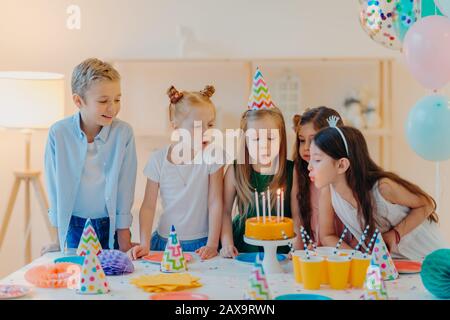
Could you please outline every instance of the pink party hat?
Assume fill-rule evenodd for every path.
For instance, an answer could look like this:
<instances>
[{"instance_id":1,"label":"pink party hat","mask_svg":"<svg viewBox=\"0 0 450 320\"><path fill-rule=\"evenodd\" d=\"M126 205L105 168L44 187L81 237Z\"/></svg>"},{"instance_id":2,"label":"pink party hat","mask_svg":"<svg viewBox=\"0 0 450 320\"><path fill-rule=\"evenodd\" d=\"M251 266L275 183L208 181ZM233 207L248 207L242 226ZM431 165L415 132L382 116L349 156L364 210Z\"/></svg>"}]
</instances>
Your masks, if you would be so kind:
<instances>
[{"instance_id":1,"label":"pink party hat","mask_svg":"<svg viewBox=\"0 0 450 320\"><path fill-rule=\"evenodd\" d=\"M163 257L160 268L162 272L174 273L179 272L183 272L187 270L186 260L185 260L180 242L178 241L177 234L173 225L172 225L170 234L168 239Z\"/></svg>"},{"instance_id":2,"label":"pink party hat","mask_svg":"<svg viewBox=\"0 0 450 320\"><path fill-rule=\"evenodd\" d=\"M387 300L388 298L386 287L383 279L381 275L380 267L377 265L371 265L368 267L364 287L364 293L362 297L360 297L364 300Z\"/></svg>"},{"instance_id":3,"label":"pink party hat","mask_svg":"<svg viewBox=\"0 0 450 320\"><path fill-rule=\"evenodd\" d=\"M275 107L270 94L269 89L259 69L257 67L253 80L252 88L248 103L248 110L254 110L269 109Z\"/></svg>"},{"instance_id":4,"label":"pink party hat","mask_svg":"<svg viewBox=\"0 0 450 320\"><path fill-rule=\"evenodd\" d=\"M98 239L97 235L90 219L87 219L84 228L79 244L76 254L79 256L85 256L87 253L87 251L91 251L97 255L101 252L102 248L102 247Z\"/></svg>"},{"instance_id":5,"label":"pink party hat","mask_svg":"<svg viewBox=\"0 0 450 320\"><path fill-rule=\"evenodd\" d=\"M110 291L108 282L104 272L101 266L100 260L94 252L88 250L85 257L82 268L80 279L79 287L76 293L83 294L104 294Z\"/></svg>"},{"instance_id":6,"label":"pink party hat","mask_svg":"<svg viewBox=\"0 0 450 320\"><path fill-rule=\"evenodd\" d=\"M372 253L372 264L380 267L382 279L385 280L396 280L399 276L398 272L394 264L390 254L382 237L382 233L379 233L375 241L374 247Z\"/></svg>"},{"instance_id":7,"label":"pink party hat","mask_svg":"<svg viewBox=\"0 0 450 320\"><path fill-rule=\"evenodd\" d=\"M258 256L253 266L250 277L249 276L248 286L244 294L244 299L249 300L270 300L271 296L268 284L264 270L259 258Z\"/></svg>"}]
</instances>

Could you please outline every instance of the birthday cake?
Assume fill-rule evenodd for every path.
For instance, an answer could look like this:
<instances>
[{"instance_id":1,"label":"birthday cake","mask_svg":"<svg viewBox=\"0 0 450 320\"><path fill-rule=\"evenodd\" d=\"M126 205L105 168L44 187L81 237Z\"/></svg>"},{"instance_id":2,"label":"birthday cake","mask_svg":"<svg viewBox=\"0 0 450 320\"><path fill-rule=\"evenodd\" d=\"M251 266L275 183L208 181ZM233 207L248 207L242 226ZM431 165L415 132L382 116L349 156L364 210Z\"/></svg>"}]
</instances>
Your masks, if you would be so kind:
<instances>
[{"instance_id":1,"label":"birthday cake","mask_svg":"<svg viewBox=\"0 0 450 320\"><path fill-rule=\"evenodd\" d=\"M277 216L266 217L265 223L262 217L255 217L247 219L245 225L245 237L260 240L284 240L283 231L286 235L288 239L294 237L294 227L292 219L286 217L280 218L277 223Z\"/></svg>"}]
</instances>

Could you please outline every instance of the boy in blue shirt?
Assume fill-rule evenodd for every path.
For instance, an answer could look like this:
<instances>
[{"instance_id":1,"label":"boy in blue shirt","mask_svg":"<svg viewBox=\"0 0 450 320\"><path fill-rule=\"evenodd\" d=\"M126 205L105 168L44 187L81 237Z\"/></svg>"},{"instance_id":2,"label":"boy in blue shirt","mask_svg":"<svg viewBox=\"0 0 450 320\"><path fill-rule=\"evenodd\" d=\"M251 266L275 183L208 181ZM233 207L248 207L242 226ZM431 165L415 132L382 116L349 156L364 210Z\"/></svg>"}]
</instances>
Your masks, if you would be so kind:
<instances>
[{"instance_id":1,"label":"boy in blue shirt","mask_svg":"<svg viewBox=\"0 0 450 320\"><path fill-rule=\"evenodd\" d=\"M131 248L131 239L130 228L132 221L131 209L134 198L137 164L134 135L130 125L116 118L120 110L121 89L119 73L109 64L97 59L87 59L75 67L72 76L72 88L73 100L79 111L73 115L57 122L50 128L45 153L45 166L46 180L50 203L49 219L58 232L58 243L44 247L41 253L69 248L77 248L86 220L90 217L103 249L119 249L125 252Z\"/></svg>"}]
</instances>

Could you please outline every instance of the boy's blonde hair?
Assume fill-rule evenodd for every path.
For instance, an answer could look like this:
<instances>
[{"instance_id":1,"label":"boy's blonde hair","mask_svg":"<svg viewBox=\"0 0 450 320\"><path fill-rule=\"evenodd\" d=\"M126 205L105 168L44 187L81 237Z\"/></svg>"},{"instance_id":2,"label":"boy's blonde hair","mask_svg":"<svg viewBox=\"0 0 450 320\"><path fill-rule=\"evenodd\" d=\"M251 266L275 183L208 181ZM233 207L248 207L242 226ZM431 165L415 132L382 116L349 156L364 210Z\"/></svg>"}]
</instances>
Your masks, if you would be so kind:
<instances>
[{"instance_id":1,"label":"boy's blonde hair","mask_svg":"<svg viewBox=\"0 0 450 320\"><path fill-rule=\"evenodd\" d=\"M85 60L76 66L73 71L71 84L72 90L72 94L76 94L84 99L86 91L88 90L93 83L103 80L116 81L120 80L120 75L118 71L110 64L106 62L100 60L96 58L90 58Z\"/></svg>"},{"instance_id":2,"label":"boy's blonde hair","mask_svg":"<svg viewBox=\"0 0 450 320\"><path fill-rule=\"evenodd\" d=\"M178 91L173 85L167 90L167 94L170 100L169 109L169 121L180 120L184 117L189 113L191 107L195 106L206 105L213 105L215 113L215 108L213 103L210 98L212 97L215 92L215 88L211 85L207 85L203 90L199 91Z\"/></svg>"}]
</instances>

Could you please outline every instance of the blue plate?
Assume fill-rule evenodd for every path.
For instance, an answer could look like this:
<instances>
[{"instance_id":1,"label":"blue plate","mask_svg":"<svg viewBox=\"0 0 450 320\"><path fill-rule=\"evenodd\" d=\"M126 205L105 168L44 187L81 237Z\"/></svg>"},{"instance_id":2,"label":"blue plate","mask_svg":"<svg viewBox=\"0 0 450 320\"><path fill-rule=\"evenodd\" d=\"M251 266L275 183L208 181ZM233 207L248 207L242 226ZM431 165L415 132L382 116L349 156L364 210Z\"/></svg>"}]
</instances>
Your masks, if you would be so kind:
<instances>
[{"instance_id":1,"label":"blue plate","mask_svg":"<svg viewBox=\"0 0 450 320\"><path fill-rule=\"evenodd\" d=\"M54 260L54 263L64 263L62 262L72 263L80 265L82 265L84 261L84 257L82 256L67 256L69 257L64 257L58 258Z\"/></svg>"},{"instance_id":2,"label":"blue plate","mask_svg":"<svg viewBox=\"0 0 450 320\"><path fill-rule=\"evenodd\" d=\"M281 295L276 297L274 300L334 300L326 296L313 294L287 294L285 295Z\"/></svg>"},{"instance_id":3,"label":"blue plate","mask_svg":"<svg viewBox=\"0 0 450 320\"><path fill-rule=\"evenodd\" d=\"M247 253L239 254L236 258L236 260L247 263L254 263L256 260L256 256L258 253L254 252L252 253ZM279 262L286 260L286 256L282 254L277 254L277 258ZM263 260L264 254L263 252L259 252L259 255L260 260Z\"/></svg>"}]
</instances>

